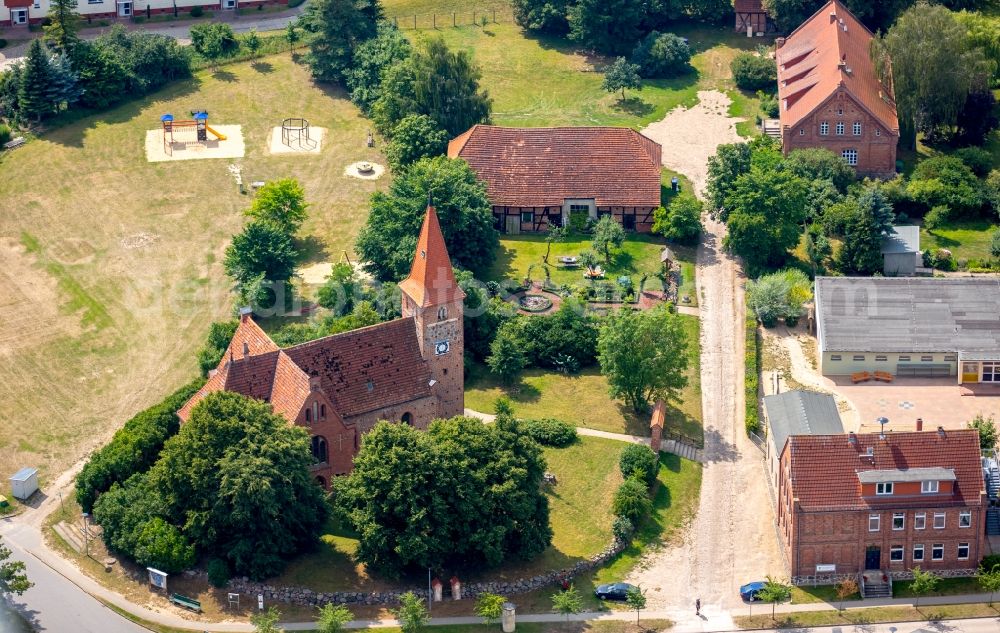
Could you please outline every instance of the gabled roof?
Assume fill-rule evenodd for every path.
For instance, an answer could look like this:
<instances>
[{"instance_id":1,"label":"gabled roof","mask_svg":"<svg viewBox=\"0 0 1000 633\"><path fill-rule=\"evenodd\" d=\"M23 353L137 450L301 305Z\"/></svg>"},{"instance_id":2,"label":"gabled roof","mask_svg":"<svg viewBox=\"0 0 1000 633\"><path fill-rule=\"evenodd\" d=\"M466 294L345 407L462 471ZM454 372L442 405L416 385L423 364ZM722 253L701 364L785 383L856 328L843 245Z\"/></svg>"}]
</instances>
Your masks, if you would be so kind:
<instances>
[{"instance_id":1,"label":"gabled roof","mask_svg":"<svg viewBox=\"0 0 1000 633\"><path fill-rule=\"evenodd\" d=\"M822 435L843 433L844 430L835 400L831 395L810 391L795 390L766 396L763 401L768 424L768 433L773 440L775 449L780 453L788 437L794 435Z\"/></svg>"},{"instance_id":2,"label":"gabled roof","mask_svg":"<svg viewBox=\"0 0 1000 633\"><path fill-rule=\"evenodd\" d=\"M891 232L883 237L881 245L881 251L883 254L894 253L917 253L920 249L920 227L913 225L892 226Z\"/></svg>"},{"instance_id":3,"label":"gabled roof","mask_svg":"<svg viewBox=\"0 0 1000 633\"><path fill-rule=\"evenodd\" d=\"M791 493L804 510L859 509L890 506L894 507L956 505L975 506L981 504L981 494L984 490L978 431L971 429L945 431L942 435L935 431L888 433L881 440L878 433L856 435L856 442L851 443L849 435L797 435L790 437L785 449L789 454ZM955 490L952 495L870 498L862 497L859 473L865 473L865 479L873 479L872 471L886 471L889 477L917 469L935 469L924 473L943 472L936 469L953 470ZM870 447L872 457L865 455Z\"/></svg>"},{"instance_id":4,"label":"gabled roof","mask_svg":"<svg viewBox=\"0 0 1000 633\"><path fill-rule=\"evenodd\" d=\"M839 90L843 89L890 133L898 135L899 126L894 102L889 89L879 81L869 54L873 34L838 0L831 0L790 34L776 51L776 59L778 66L778 94L781 105L780 118L783 127L794 127L811 114Z\"/></svg>"},{"instance_id":5,"label":"gabled roof","mask_svg":"<svg viewBox=\"0 0 1000 633\"><path fill-rule=\"evenodd\" d=\"M428 206L422 226L409 276L399 284L400 289L422 307L435 306L460 300L466 296L456 281L436 212L432 206Z\"/></svg>"},{"instance_id":6,"label":"gabled roof","mask_svg":"<svg viewBox=\"0 0 1000 633\"><path fill-rule=\"evenodd\" d=\"M762 13L767 12L763 6L762 0L734 0L734 10L738 13Z\"/></svg>"},{"instance_id":7,"label":"gabled roof","mask_svg":"<svg viewBox=\"0 0 1000 633\"><path fill-rule=\"evenodd\" d=\"M594 199L597 206L660 206L661 148L659 144L631 129L610 127L511 128L485 125L476 125L449 143L448 154L449 158L463 158L486 184L491 202L494 206L532 207L562 205L566 199Z\"/></svg>"}]
</instances>

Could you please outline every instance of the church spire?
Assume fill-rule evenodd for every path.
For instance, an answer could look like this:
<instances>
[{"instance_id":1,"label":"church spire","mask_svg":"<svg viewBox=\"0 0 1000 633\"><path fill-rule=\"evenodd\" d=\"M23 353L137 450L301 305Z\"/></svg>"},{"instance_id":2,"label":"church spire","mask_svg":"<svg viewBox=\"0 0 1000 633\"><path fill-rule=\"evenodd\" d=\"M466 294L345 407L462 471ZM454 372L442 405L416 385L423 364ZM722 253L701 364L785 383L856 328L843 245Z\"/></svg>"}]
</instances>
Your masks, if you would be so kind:
<instances>
[{"instance_id":1,"label":"church spire","mask_svg":"<svg viewBox=\"0 0 1000 633\"><path fill-rule=\"evenodd\" d=\"M426 307L448 303L464 298L464 293L460 288L454 276L452 267L436 212L433 206L428 205L423 222L409 276L399 284L401 291L408 295L419 307Z\"/></svg>"}]
</instances>

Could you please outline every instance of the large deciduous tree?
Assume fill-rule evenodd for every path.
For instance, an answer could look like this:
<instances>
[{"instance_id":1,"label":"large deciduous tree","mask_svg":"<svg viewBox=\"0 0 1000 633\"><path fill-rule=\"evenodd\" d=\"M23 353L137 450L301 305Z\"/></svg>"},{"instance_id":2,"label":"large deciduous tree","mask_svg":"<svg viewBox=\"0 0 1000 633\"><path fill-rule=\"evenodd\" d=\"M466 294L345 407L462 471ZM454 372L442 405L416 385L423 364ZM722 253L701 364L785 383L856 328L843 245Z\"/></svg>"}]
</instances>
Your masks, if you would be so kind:
<instances>
[{"instance_id":1,"label":"large deciduous tree","mask_svg":"<svg viewBox=\"0 0 1000 633\"><path fill-rule=\"evenodd\" d=\"M21 561L14 561L10 560L12 553L10 549L3 545L2 541L0 541L0 597L10 594L21 595L34 585L28 579L25 573L25 564Z\"/></svg>"},{"instance_id":2,"label":"large deciduous tree","mask_svg":"<svg viewBox=\"0 0 1000 633\"><path fill-rule=\"evenodd\" d=\"M280 227L270 222L255 220L248 223L242 232L234 236L232 243L226 250L224 265L227 274L239 284L243 285L251 283L260 276L269 281L283 282L289 280L294 271L297 254L290 236Z\"/></svg>"},{"instance_id":3,"label":"large deciduous tree","mask_svg":"<svg viewBox=\"0 0 1000 633\"><path fill-rule=\"evenodd\" d=\"M571 4L571 0L512 0L515 21L527 30L558 35L563 35L568 32L569 26L566 16L568 8Z\"/></svg>"},{"instance_id":4,"label":"large deciduous tree","mask_svg":"<svg viewBox=\"0 0 1000 633\"><path fill-rule=\"evenodd\" d=\"M594 226L591 245L594 250L603 254L606 264L610 264L613 250L620 249L625 240L626 234L622 226L611 215L604 215L600 219Z\"/></svg>"},{"instance_id":5,"label":"large deciduous tree","mask_svg":"<svg viewBox=\"0 0 1000 633\"><path fill-rule=\"evenodd\" d=\"M630 62L624 57L617 57L605 70L605 74L602 86L606 91L611 92L621 91L621 100L624 101L626 97L625 89L632 89L636 90L641 89L641 79L639 73L639 65Z\"/></svg>"},{"instance_id":6,"label":"large deciduous tree","mask_svg":"<svg viewBox=\"0 0 1000 633\"><path fill-rule=\"evenodd\" d=\"M687 381L685 373L688 366L688 342L681 318L663 307L643 312L623 309L608 316L600 330L598 338L598 357L602 372L608 380L610 393L613 397L622 399L636 411L642 411L654 400L676 400Z\"/></svg>"},{"instance_id":7,"label":"large deciduous tree","mask_svg":"<svg viewBox=\"0 0 1000 633\"><path fill-rule=\"evenodd\" d=\"M667 207L661 207L654 211L654 223L652 228L653 232L662 234L666 239L683 244L692 244L697 242L702 229L701 216L703 209L703 204L695 195L689 192L683 192L675 197Z\"/></svg>"},{"instance_id":8,"label":"large deciduous tree","mask_svg":"<svg viewBox=\"0 0 1000 633\"><path fill-rule=\"evenodd\" d=\"M355 51L362 43L376 35L378 20L384 16L379 0L317 0L311 7L308 18L308 24L316 33L310 45L308 60L314 77L321 81L342 81L347 71L352 65Z\"/></svg>"},{"instance_id":9,"label":"large deciduous tree","mask_svg":"<svg viewBox=\"0 0 1000 633\"><path fill-rule=\"evenodd\" d=\"M706 185L706 195L710 211L724 222L728 216L728 212L725 208L725 198L739 176L749 171L751 164L751 147L747 143L719 144L715 154L708 159L708 173Z\"/></svg>"},{"instance_id":10,"label":"large deciduous tree","mask_svg":"<svg viewBox=\"0 0 1000 633\"><path fill-rule=\"evenodd\" d=\"M258 221L269 222L290 236L295 234L307 217L307 210L309 205L305 202L305 193L300 183L295 178L284 178L268 182L263 186L259 188L249 208L244 214Z\"/></svg>"},{"instance_id":11,"label":"large deciduous tree","mask_svg":"<svg viewBox=\"0 0 1000 633\"><path fill-rule=\"evenodd\" d=\"M798 243L806 214L807 198L807 185L805 181L786 170L776 169L755 169L736 178L731 190L725 199L725 207L728 212L727 223L728 233L724 241L726 248L743 258L749 272L758 273L768 268L780 266L784 261L789 250Z\"/></svg>"},{"instance_id":12,"label":"large deciduous tree","mask_svg":"<svg viewBox=\"0 0 1000 633\"><path fill-rule=\"evenodd\" d=\"M418 236L429 197L436 210L452 263L477 273L485 271L492 263L499 241L485 187L465 161L440 157L420 159L392 182L388 192L377 192L372 195L371 212L358 237L356 248L368 271L381 281L397 281L409 273Z\"/></svg>"},{"instance_id":13,"label":"large deciduous tree","mask_svg":"<svg viewBox=\"0 0 1000 633\"><path fill-rule=\"evenodd\" d=\"M431 117L423 114L415 114L404 117L394 128L391 139L385 147L385 153L390 165L394 170L399 171L420 159L444 154L447 147L449 138L447 132L439 127Z\"/></svg>"},{"instance_id":14,"label":"large deciduous tree","mask_svg":"<svg viewBox=\"0 0 1000 633\"><path fill-rule=\"evenodd\" d=\"M607 54L627 54L643 34L641 26L644 16L643 3L632 0L578 0L568 11L567 16L570 27L570 38L586 47Z\"/></svg>"}]
</instances>

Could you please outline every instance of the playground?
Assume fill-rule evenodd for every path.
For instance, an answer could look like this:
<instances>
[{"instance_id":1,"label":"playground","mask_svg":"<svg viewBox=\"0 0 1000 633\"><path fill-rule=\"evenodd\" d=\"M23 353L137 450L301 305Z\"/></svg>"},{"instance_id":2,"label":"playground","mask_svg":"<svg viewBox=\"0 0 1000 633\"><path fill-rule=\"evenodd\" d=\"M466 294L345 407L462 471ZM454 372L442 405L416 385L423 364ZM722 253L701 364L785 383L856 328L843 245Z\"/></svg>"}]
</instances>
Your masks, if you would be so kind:
<instances>
[{"instance_id":1,"label":"playground","mask_svg":"<svg viewBox=\"0 0 1000 633\"><path fill-rule=\"evenodd\" d=\"M178 119L168 112L160 117L161 128L154 130L147 130L145 142L146 156L148 162L160 162L186 160L220 158L242 158L245 154L241 125L209 125L207 112L203 110L191 111L192 119Z\"/></svg>"},{"instance_id":2,"label":"playground","mask_svg":"<svg viewBox=\"0 0 1000 633\"><path fill-rule=\"evenodd\" d=\"M327 132L326 128L313 126L308 119L300 117L290 117L283 120L281 126L272 128L268 147L270 154L319 154L322 149L323 142Z\"/></svg>"}]
</instances>

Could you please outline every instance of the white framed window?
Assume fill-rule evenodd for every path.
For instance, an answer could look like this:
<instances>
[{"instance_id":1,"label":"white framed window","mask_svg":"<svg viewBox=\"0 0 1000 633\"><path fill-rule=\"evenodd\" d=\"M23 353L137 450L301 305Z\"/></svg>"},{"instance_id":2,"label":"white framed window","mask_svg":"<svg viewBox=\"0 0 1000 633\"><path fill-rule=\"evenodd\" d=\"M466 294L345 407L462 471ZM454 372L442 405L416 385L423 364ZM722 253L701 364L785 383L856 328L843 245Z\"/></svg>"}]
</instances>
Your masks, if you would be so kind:
<instances>
[{"instance_id":1,"label":"white framed window","mask_svg":"<svg viewBox=\"0 0 1000 633\"><path fill-rule=\"evenodd\" d=\"M885 482L883 483L876 483L876 495L893 495L893 482Z\"/></svg>"},{"instance_id":2,"label":"white framed window","mask_svg":"<svg viewBox=\"0 0 1000 633\"><path fill-rule=\"evenodd\" d=\"M837 111L837 115L840 116L842 116L844 112L843 108L842 107L838 107Z\"/></svg>"},{"instance_id":3,"label":"white framed window","mask_svg":"<svg viewBox=\"0 0 1000 633\"><path fill-rule=\"evenodd\" d=\"M881 132L880 128L876 128L875 131L875 136L881 136Z\"/></svg>"},{"instance_id":4,"label":"white framed window","mask_svg":"<svg viewBox=\"0 0 1000 633\"><path fill-rule=\"evenodd\" d=\"M33 8L38 9L42 8L41 7L40 0L34 0L33 7Z\"/></svg>"},{"instance_id":5,"label":"white framed window","mask_svg":"<svg viewBox=\"0 0 1000 633\"><path fill-rule=\"evenodd\" d=\"M853 135L856 136L862 136L862 126L861 122L854 122L852 127Z\"/></svg>"},{"instance_id":6,"label":"white framed window","mask_svg":"<svg viewBox=\"0 0 1000 633\"><path fill-rule=\"evenodd\" d=\"M972 523L971 515L971 511L961 511L959 514L959 528L966 528L971 527Z\"/></svg>"},{"instance_id":7,"label":"white framed window","mask_svg":"<svg viewBox=\"0 0 1000 633\"><path fill-rule=\"evenodd\" d=\"M869 514L869 531L874 532L879 531L880 527L880 514Z\"/></svg>"},{"instance_id":8,"label":"white framed window","mask_svg":"<svg viewBox=\"0 0 1000 633\"><path fill-rule=\"evenodd\" d=\"M845 124L842 122L837 122L835 129L835 134L839 136L844 135L845 131Z\"/></svg>"},{"instance_id":9,"label":"white framed window","mask_svg":"<svg viewBox=\"0 0 1000 633\"><path fill-rule=\"evenodd\" d=\"M921 544L915 544L913 547L913 551L912 558L914 562L923 561L924 557L924 546Z\"/></svg>"},{"instance_id":10,"label":"white framed window","mask_svg":"<svg viewBox=\"0 0 1000 633\"><path fill-rule=\"evenodd\" d=\"M944 554L944 549L943 544L932 544L932 560L938 561L943 560Z\"/></svg>"},{"instance_id":11,"label":"white framed window","mask_svg":"<svg viewBox=\"0 0 1000 633\"><path fill-rule=\"evenodd\" d=\"M944 529L946 525L946 513L934 513L933 522L933 527L936 529Z\"/></svg>"},{"instance_id":12,"label":"white framed window","mask_svg":"<svg viewBox=\"0 0 1000 633\"><path fill-rule=\"evenodd\" d=\"M842 360L842 356L840 355L831 355L830 359L832 360L830 361L840 361Z\"/></svg>"},{"instance_id":13,"label":"white framed window","mask_svg":"<svg viewBox=\"0 0 1000 633\"><path fill-rule=\"evenodd\" d=\"M824 136L829 134L829 123L825 121L820 123L819 130L819 134Z\"/></svg>"},{"instance_id":14,"label":"white framed window","mask_svg":"<svg viewBox=\"0 0 1000 633\"><path fill-rule=\"evenodd\" d=\"M926 513L916 513L914 516L914 529L919 530L923 530L926 526Z\"/></svg>"},{"instance_id":15,"label":"white framed window","mask_svg":"<svg viewBox=\"0 0 1000 633\"><path fill-rule=\"evenodd\" d=\"M933 362L934 359L932 355L924 355L920 357L921 362Z\"/></svg>"},{"instance_id":16,"label":"white framed window","mask_svg":"<svg viewBox=\"0 0 1000 633\"><path fill-rule=\"evenodd\" d=\"M909 362L911 359L909 355L900 355L897 359L901 362Z\"/></svg>"},{"instance_id":17,"label":"white framed window","mask_svg":"<svg viewBox=\"0 0 1000 633\"><path fill-rule=\"evenodd\" d=\"M875 361L878 362L887 362L887 356L885 355L876 355L875 357Z\"/></svg>"},{"instance_id":18,"label":"white framed window","mask_svg":"<svg viewBox=\"0 0 1000 633\"><path fill-rule=\"evenodd\" d=\"M842 151L842 156L848 164L853 166L857 164L858 157L858 153L856 149L846 149Z\"/></svg>"},{"instance_id":19,"label":"white framed window","mask_svg":"<svg viewBox=\"0 0 1000 633\"><path fill-rule=\"evenodd\" d=\"M969 557L970 548L969 547L969 543L959 543L957 550L957 558L960 560L967 560Z\"/></svg>"},{"instance_id":20,"label":"white framed window","mask_svg":"<svg viewBox=\"0 0 1000 633\"><path fill-rule=\"evenodd\" d=\"M800 128L799 133L800 136L805 135L805 131L804 128Z\"/></svg>"},{"instance_id":21,"label":"white framed window","mask_svg":"<svg viewBox=\"0 0 1000 633\"><path fill-rule=\"evenodd\" d=\"M521 217L521 223L534 223L534 212L530 211L524 211L520 213Z\"/></svg>"},{"instance_id":22,"label":"white framed window","mask_svg":"<svg viewBox=\"0 0 1000 633\"><path fill-rule=\"evenodd\" d=\"M890 549L890 562L902 562L904 559L904 546L892 546Z\"/></svg>"},{"instance_id":23,"label":"white framed window","mask_svg":"<svg viewBox=\"0 0 1000 633\"><path fill-rule=\"evenodd\" d=\"M894 513L893 512L892 527L893 530L903 530L905 527L905 512L898 512Z\"/></svg>"},{"instance_id":24,"label":"white framed window","mask_svg":"<svg viewBox=\"0 0 1000 633\"><path fill-rule=\"evenodd\" d=\"M931 481L921 481L921 492L926 494L927 493L937 493L939 490L939 482L935 480Z\"/></svg>"},{"instance_id":25,"label":"white framed window","mask_svg":"<svg viewBox=\"0 0 1000 633\"><path fill-rule=\"evenodd\" d=\"M947 362L949 361L953 362L957 361L957 356L955 355L945 355L943 359L943 360Z\"/></svg>"},{"instance_id":26,"label":"white framed window","mask_svg":"<svg viewBox=\"0 0 1000 633\"><path fill-rule=\"evenodd\" d=\"M866 356L862 355L854 355L852 358L853 361L866 361Z\"/></svg>"}]
</instances>

